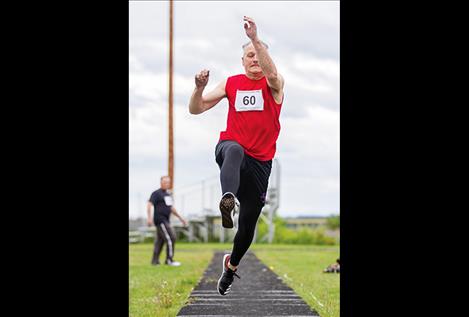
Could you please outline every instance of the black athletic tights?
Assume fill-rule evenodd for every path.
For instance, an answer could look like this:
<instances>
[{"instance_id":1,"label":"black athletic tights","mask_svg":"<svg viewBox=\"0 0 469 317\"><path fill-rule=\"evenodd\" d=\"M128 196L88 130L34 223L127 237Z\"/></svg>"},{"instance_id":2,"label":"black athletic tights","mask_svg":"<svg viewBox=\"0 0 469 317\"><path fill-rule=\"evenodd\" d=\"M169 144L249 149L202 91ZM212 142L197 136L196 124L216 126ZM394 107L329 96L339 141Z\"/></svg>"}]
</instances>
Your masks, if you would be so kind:
<instances>
[{"instance_id":1,"label":"black athletic tights","mask_svg":"<svg viewBox=\"0 0 469 317\"><path fill-rule=\"evenodd\" d=\"M220 168L220 177L222 193L231 192L236 195L240 203L240 211L238 221L238 229L234 239L234 243L230 261L232 265L237 266L252 242L254 235L256 224L265 201L268 184L268 180L271 172L272 161L259 161L244 153L244 149L235 141L221 141L217 146L215 151L216 161Z\"/></svg>"}]
</instances>

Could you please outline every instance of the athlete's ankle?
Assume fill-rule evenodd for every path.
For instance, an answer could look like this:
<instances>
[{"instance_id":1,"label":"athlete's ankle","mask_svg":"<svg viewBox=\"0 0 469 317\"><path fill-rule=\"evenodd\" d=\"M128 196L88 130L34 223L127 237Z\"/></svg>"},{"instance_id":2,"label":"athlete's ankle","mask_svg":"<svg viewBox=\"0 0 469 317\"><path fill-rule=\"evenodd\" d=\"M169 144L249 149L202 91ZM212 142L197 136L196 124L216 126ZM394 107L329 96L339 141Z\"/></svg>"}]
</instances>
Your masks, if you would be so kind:
<instances>
[{"instance_id":1,"label":"athlete's ankle","mask_svg":"<svg viewBox=\"0 0 469 317\"><path fill-rule=\"evenodd\" d=\"M233 266L229 261L228 266L228 268L232 270L232 271L236 271L237 267L238 266Z\"/></svg>"}]
</instances>

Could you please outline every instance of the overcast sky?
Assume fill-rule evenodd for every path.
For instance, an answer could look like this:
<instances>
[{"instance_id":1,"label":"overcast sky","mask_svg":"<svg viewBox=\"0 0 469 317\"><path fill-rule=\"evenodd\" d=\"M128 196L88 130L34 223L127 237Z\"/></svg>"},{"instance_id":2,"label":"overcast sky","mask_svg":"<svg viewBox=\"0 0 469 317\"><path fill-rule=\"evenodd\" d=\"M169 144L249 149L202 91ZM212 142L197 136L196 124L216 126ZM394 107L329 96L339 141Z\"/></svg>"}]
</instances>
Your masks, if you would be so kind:
<instances>
[{"instance_id":1,"label":"overcast sky","mask_svg":"<svg viewBox=\"0 0 469 317\"><path fill-rule=\"evenodd\" d=\"M243 44L249 41L243 29L243 15L251 16L258 25L258 37L269 45L269 51L278 71L285 79L285 97L280 117L281 129L275 158L280 162L280 202L279 215L284 216L339 214L339 194L339 108L339 1L198 1L174 1L174 110L175 200L177 209L185 216L196 213L203 207L214 208L221 192L218 178L219 169L214 159L214 150L221 131L225 130L228 105L226 98L208 112L192 116L188 111L188 102L194 87L194 74L205 68L210 69L210 79L205 91L209 91L228 76L244 73L241 61ZM167 173L168 133L169 1L142 2L129 2L129 77L129 149L129 218L145 216L145 206L151 192L159 188L159 177ZM202 182L206 178L202 199Z\"/></svg>"}]
</instances>

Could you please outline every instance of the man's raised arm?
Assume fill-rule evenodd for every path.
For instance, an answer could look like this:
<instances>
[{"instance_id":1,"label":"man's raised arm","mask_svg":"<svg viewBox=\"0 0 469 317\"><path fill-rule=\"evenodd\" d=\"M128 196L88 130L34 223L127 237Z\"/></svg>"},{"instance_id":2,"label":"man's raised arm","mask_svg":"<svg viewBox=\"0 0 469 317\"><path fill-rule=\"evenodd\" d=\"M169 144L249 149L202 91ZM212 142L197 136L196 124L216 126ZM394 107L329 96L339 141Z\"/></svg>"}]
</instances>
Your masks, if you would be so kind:
<instances>
[{"instance_id":1,"label":"man's raised arm","mask_svg":"<svg viewBox=\"0 0 469 317\"><path fill-rule=\"evenodd\" d=\"M244 26L246 33L246 35L250 38L256 52L259 64L263 72L266 77L269 87L277 91L282 91L284 82L283 77L277 73L277 69L266 48L258 37L257 34L257 27L253 19L245 16L244 21L246 22Z\"/></svg>"},{"instance_id":2,"label":"man's raised arm","mask_svg":"<svg viewBox=\"0 0 469 317\"><path fill-rule=\"evenodd\" d=\"M219 84L217 86L214 90L208 93L203 96L202 94L204 89L208 82L209 76L209 70L203 70L195 76L195 82L196 86L190 100L189 105L189 112L192 114L200 114L216 105L220 100L226 96L225 89L226 79Z\"/></svg>"}]
</instances>

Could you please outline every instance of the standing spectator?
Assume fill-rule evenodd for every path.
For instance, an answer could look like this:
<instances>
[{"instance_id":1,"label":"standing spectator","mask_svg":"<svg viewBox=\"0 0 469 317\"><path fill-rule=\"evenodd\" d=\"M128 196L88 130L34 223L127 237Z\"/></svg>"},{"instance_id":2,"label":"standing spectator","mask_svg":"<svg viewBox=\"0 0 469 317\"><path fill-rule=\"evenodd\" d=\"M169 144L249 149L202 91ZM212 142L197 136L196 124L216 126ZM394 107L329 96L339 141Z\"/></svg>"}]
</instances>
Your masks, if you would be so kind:
<instances>
[{"instance_id":1,"label":"standing spectator","mask_svg":"<svg viewBox=\"0 0 469 317\"><path fill-rule=\"evenodd\" d=\"M159 258L163 246L166 242L166 257L165 264L173 266L178 266L182 263L173 260L176 237L170 225L170 216L172 212L177 217L178 217L185 227L187 224L186 220L179 215L173 205L173 198L171 194L168 190L171 184L171 180L169 176L162 176L160 182L160 188L152 193L147 205L147 222L148 226L152 226L153 224L157 227L152 261L151 265L160 265ZM152 216L152 206L154 210L153 217Z\"/></svg>"}]
</instances>

